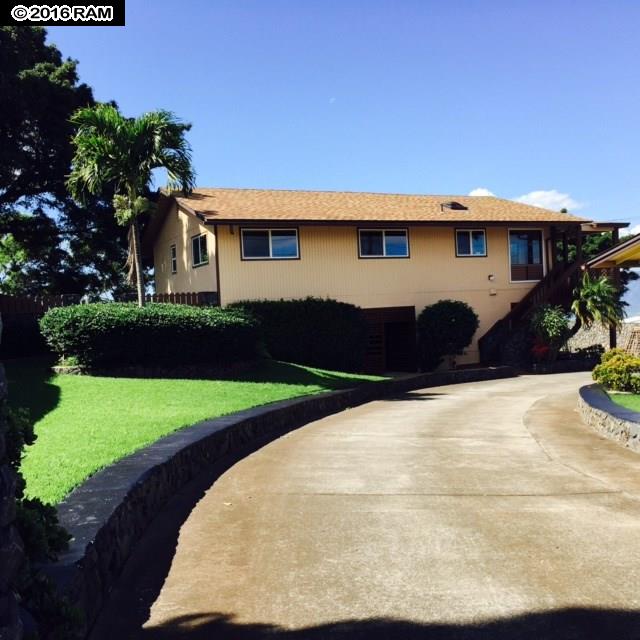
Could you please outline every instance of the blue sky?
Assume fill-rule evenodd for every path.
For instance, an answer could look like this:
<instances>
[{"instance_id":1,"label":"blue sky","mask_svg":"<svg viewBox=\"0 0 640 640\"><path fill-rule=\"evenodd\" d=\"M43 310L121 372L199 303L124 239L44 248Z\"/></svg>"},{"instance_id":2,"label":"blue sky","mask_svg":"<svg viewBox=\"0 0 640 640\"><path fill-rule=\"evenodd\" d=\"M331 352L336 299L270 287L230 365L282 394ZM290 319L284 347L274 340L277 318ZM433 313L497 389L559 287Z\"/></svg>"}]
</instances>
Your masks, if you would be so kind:
<instances>
[{"instance_id":1,"label":"blue sky","mask_svg":"<svg viewBox=\"0 0 640 640\"><path fill-rule=\"evenodd\" d=\"M170 109L194 125L190 134L199 186L213 186L464 194L480 188L508 198L517 198L603 220L620 219L640 225L640 54L640 1L495 0L440 1L418 0L184 0L127 0L126 27L50 27L50 38L66 56L78 59L81 78L92 86L98 99L115 99L128 116L159 108Z\"/></svg>"}]
</instances>

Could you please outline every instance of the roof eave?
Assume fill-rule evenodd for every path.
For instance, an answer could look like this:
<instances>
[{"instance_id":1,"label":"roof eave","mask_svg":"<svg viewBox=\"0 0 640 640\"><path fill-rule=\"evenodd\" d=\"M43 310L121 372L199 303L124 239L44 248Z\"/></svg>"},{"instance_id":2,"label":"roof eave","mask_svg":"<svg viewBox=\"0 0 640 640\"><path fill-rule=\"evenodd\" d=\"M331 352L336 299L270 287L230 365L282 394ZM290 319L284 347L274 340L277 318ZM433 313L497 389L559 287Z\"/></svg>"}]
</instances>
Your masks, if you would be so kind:
<instances>
[{"instance_id":1,"label":"roof eave","mask_svg":"<svg viewBox=\"0 0 640 640\"><path fill-rule=\"evenodd\" d=\"M549 225L575 227L585 223L579 219L575 221L557 220L468 220L463 219L453 220L372 220L368 219L348 220L304 219L295 219L285 220L280 218L213 218L202 212L198 215L206 225L254 225L291 226L346 226L379 225L404 227L409 226L463 226L467 227L476 226L501 226L536 227ZM194 211L195 216L199 213Z\"/></svg>"}]
</instances>

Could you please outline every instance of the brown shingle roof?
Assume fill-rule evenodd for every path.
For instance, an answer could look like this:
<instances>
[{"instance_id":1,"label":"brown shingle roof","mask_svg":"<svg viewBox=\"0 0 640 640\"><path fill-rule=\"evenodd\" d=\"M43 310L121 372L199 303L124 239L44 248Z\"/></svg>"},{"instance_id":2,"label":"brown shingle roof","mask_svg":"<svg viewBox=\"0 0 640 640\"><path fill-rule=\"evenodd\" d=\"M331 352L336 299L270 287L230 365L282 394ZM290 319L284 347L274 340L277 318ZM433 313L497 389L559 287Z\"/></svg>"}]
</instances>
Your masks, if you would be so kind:
<instances>
[{"instance_id":1,"label":"brown shingle roof","mask_svg":"<svg viewBox=\"0 0 640 640\"><path fill-rule=\"evenodd\" d=\"M415 195L345 192L208 188L198 188L188 197L175 195L180 205L203 216L207 222L240 222L263 221L286 222L402 222L530 222L575 223L588 221L583 218L491 196L459 196ZM452 201L465 206L467 210L458 210L442 206Z\"/></svg>"}]
</instances>

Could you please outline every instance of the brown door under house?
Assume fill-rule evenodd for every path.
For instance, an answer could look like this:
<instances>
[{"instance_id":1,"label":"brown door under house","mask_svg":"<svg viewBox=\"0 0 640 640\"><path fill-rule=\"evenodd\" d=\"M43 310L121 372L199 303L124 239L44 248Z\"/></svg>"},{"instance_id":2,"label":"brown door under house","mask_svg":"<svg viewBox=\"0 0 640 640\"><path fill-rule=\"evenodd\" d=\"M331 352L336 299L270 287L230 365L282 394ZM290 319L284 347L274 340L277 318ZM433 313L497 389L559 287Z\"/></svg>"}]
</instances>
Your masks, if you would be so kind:
<instances>
[{"instance_id":1,"label":"brown door under house","mask_svg":"<svg viewBox=\"0 0 640 640\"><path fill-rule=\"evenodd\" d=\"M366 372L377 373L387 371L415 371L417 367L416 348L416 332L415 307L392 307L364 309L368 327L367 347L364 366Z\"/></svg>"}]
</instances>

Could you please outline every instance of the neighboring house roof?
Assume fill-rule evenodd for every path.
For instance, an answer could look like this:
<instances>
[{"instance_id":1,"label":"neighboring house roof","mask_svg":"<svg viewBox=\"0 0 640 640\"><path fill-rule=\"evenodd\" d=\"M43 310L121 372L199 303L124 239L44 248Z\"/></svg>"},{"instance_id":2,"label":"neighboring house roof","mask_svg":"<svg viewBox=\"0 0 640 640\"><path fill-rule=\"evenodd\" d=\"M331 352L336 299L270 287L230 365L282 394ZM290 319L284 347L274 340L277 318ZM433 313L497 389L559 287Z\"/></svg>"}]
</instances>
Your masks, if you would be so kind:
<instances>
[{"instance_id":1,"label":"neighboring house roof","mask_svg":"<svg viewBox=\"0 0 640 640\"><path fill-rule=\"evenodd\" d=\"M196 188L190 196L174 194L175 199L182 208L196 214L207 224L272 222L281 223L426 223L544 223L573 224L590 221L583 218L491 196L423 195L314 191L202 188Z\"/></svg>"},{"instance_id":2,"label":"neighboring house roof","mask_svg":"<svg viewBox=\"0 0 640 640\"><path fill-rule=\"evenodd\" d=\"M600 269L618 266L638 266L640 259L640 235L636 235L628 239L613 247L602 252L590 260L586 264L586 268Z\"/></svg>"}]
</instances>

